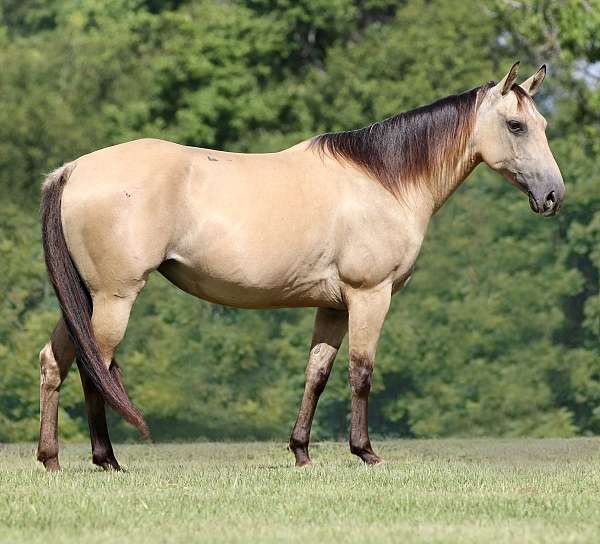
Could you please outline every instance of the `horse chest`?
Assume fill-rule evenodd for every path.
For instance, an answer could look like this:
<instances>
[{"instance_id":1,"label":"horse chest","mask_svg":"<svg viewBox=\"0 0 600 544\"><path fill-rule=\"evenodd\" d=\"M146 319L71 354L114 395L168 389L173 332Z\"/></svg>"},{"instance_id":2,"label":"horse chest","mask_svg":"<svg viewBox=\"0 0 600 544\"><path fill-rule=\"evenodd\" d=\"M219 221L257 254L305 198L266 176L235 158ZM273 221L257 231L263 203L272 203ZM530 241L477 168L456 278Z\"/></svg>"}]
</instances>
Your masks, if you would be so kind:
<instances>
[{"instance_id":1,"label":"horse chest","mask_svg":"<svg viewBox=\"0 0 600 544\"><path fill-rule=\"evenodd\" d=\"M424 230L416 228L407 221L399 225L393 224L386 224L383 228L360 231L354 230L347 240L347 245L342 252L338 262L340 274L340 278L343 282L353 286L371 287L388 282L392 284L394 291L400 289L408 280L411 274L422 245Z\"/></svg>"}]
</instances>

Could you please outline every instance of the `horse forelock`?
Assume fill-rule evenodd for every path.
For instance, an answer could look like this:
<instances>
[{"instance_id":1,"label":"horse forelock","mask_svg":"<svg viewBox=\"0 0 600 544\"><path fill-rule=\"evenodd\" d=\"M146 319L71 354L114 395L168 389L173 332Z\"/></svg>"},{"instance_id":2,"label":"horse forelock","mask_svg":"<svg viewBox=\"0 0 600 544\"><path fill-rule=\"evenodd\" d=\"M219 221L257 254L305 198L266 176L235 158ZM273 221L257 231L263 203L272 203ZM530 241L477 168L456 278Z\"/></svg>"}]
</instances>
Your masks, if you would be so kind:
<instances>
[{"instance_id":1,"label":"horse forelock","mask_svg":"<svg viewBox=\"0 0 600 544\"><path fill-rule=\"evenodd\" d=\"M399 196L405 186L412 184L431 183L444 168L453 168L463 156L474 125L477 110L483 97L495 83L491 82L461 94L449 96L431 104L408 111L359 129L319 135L311 140L311 145L337 159L344 159L357 165L394 195Z\"/></svg>"},{"instance_id":2,"label":"horse forelock","mask_svg":"<svg viewBox=\"0 0 600 544\"><path fill-rule=\"evenodd\" d=\"M517 101L517 107L520 111L527 105L531 106L535 109L533 98L529 94L528 92L523 89L520 85L514 84L511 89L515 94Z\"/></svg>"}]
</instances>

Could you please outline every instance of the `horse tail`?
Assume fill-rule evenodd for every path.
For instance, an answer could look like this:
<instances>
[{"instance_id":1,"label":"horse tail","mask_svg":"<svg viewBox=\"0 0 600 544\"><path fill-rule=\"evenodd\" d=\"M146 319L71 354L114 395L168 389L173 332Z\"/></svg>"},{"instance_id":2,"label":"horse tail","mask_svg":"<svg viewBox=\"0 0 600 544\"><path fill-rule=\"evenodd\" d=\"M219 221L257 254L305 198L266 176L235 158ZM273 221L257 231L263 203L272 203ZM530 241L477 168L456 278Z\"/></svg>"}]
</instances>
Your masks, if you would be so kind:
<instances>
[{"instance_id":1,"label":"horse tail","mask_svg":"<svg viewBox=\"0 0 600 544\"><path fill-rule=\"evenodd\" d=\"M67 246L62 226L61 205L63 189L74 167L74 163L69 163L49 174L43 184L41 205L43 250L49 277L58 299L64 320L75 349L79 369L88 377L107 403L127 421L138 429L145 438L150 435L142 414L132 403L121 381L118 367L113 364L108 369L101 355L92 327L92 299L89 291L78 271Z\"/></svg>"}]
</instances>

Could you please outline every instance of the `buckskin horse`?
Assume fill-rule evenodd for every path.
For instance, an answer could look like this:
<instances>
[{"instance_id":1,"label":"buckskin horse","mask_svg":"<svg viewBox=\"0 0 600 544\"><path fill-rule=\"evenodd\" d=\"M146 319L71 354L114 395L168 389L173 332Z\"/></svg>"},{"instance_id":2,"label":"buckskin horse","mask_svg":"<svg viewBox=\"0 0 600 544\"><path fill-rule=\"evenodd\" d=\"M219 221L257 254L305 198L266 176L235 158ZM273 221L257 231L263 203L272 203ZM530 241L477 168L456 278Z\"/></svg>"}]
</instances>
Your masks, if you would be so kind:
<instances>
[{"instance_id":1,"label":"buckskin horse","mask_svg":"<svg viewBox=\"0 0 600 544\"><path fill-rule=\"evenodd\" d=\"M368 438L368 404L376 347L392 295L402 288L410 277L430 219L475 167L482 161L526 194L533 211L545 217L558 212L566 189L545 135L546 122L531 100L545 78L545 65L519 86L516 82L518 62L498 84L492 82L360 129L320 135L275 154L239 154L184 146L160 140L144 139L101 149L64 165L47 176L42 188L42 223L43 245L49 276L60 303L62 317L40 355L41 420L38 457L48 470L59 470L57 420L60 387L74 359L78 365L84 391L94 463L106 469L119 469L107 430L105 402L147 437L148 429L141 413L128 398L114 354L124 335L132 306L151 272L157 270L184 291L211 302L243 308L317 307L302 404L288 444L299 467L310 463L308 448L313 415L343 338L349 332L349 378L351 393L350 451L370 465L380 462Z\"/></svg>"}]
</instances>

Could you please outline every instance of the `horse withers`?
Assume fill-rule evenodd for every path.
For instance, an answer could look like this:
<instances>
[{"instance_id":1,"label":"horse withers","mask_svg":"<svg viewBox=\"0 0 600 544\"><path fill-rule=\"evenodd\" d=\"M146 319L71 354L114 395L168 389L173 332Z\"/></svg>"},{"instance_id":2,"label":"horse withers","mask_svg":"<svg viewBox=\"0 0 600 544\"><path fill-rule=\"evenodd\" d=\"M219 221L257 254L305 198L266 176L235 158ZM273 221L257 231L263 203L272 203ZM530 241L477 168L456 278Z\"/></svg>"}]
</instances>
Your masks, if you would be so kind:
<instances>
[{"instance_id":1,"label":"horse withers","mask_svg":"<svg viewBox=\"0 0 600 544\"><path fill-rule=\"evenodd\" d=\"M145 435L149 434L142 414L129 399L113 354L124 336L132 304L155 269L183 290L207 301L242 308L317 307L301 407L289 441L298 466L309 465L309 436L315 409L344 336L349 333L349 379L352 392L350 450L370 465L382 461L370 444L367 420L368 402L377 342L392 296L408 281L431 217L480 161L485 163L527 194L533 211L547 217L559 211L565 191L561 174L550 150L544 133L546 122L532 101L545 76L545 66L520 85L516 85L517 63L503 79L390 118L361 129L320 135L281 152L268 154L239 154L184 146L160 140L139 140L96 151L61 167L49 175L43 185L42 218L44 252L50 278L63 313L48 344L41 350L41 422L38 457L49 471L58 469L57 413L60 387L74 359L78 362L85 397L94 463L105 468L119 469L106 426L106 402Z\"/></svg>"}]
</instances>

